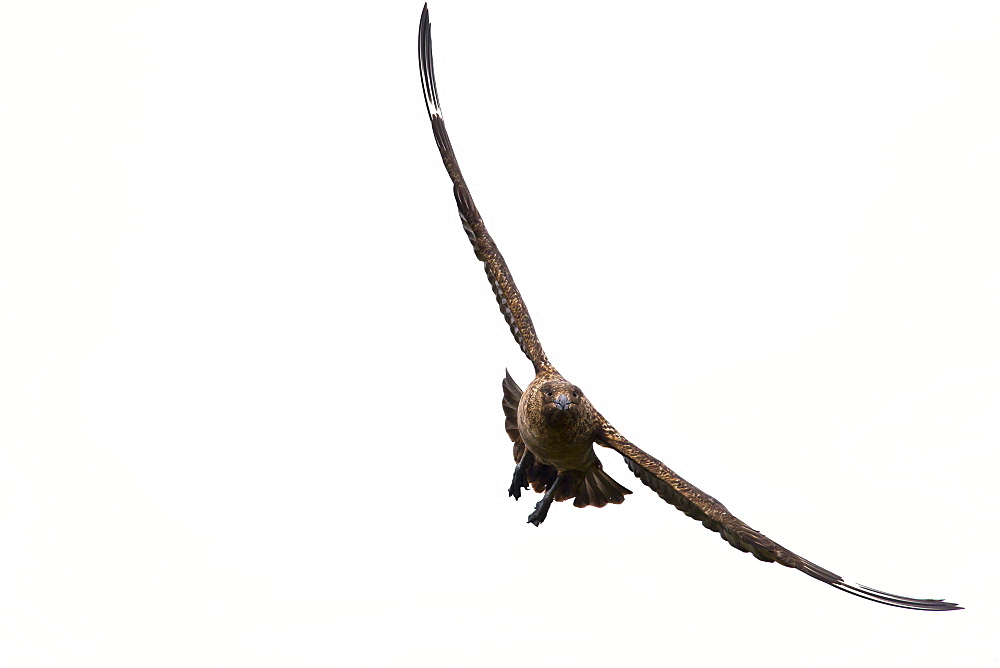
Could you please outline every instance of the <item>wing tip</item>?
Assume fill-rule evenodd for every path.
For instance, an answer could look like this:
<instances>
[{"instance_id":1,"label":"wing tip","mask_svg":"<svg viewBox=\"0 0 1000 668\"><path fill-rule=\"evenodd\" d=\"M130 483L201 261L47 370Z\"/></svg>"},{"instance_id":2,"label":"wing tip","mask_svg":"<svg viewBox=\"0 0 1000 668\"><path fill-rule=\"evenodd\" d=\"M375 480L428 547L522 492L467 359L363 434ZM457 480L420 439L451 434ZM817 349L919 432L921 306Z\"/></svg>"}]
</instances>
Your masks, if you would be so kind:
<instances>
[{"instance_id":1,"label":"wing tip","mask_svg":"<svg viewBox=\"0 0 1000 668\"><path fill-rule=\"evenodd\" d=\"M895 607L925 611L950 611L965 609L960 605L940 599L917 599L893 594L879 590L857 583L848 583L842 580L837 582L829 582L830 585L853 595L875 602Z\"/></svg>"},{"instance_id":2,"label":"wing tip","mask_svg":"<svg viewBox=\"0 0 1000 668\"><path fill-rule=\"evenodd\" d=\"M418 57L422 88L428 113L431 118L442 118L441 110L437 92L434 72L431 33L431 26L428 7L425 2L421 15L418 33Z\"/></svg>"}]
</instances>

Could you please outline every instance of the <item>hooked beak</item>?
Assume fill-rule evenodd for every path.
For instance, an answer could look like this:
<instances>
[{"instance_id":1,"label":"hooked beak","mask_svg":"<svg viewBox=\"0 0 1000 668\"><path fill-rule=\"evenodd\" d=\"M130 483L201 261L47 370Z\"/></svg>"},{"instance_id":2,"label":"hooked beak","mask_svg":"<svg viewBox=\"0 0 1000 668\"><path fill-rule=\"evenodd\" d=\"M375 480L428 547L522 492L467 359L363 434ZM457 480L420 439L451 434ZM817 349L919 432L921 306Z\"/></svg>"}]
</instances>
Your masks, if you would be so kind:
<instances>
[{"instance_id":1,"label":"hooked beak","mask_svg":"<svg viewBox=\"0 0 1000 668\"><path fill-rule=\"evenodd\" d=\"M569 398L566 394L561 394L557 396L554 402L557 408L561 410L566 410L569 406L571 402Z\"/></svg>"}]
</instances>

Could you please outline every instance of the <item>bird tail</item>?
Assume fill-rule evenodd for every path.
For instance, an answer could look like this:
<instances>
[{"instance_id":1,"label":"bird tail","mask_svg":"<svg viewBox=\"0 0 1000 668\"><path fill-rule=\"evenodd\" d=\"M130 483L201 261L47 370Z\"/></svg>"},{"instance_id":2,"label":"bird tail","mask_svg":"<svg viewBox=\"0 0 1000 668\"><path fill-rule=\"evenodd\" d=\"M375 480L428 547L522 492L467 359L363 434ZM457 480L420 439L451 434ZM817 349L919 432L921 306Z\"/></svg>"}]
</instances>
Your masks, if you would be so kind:
<instances>
[{"instance_id":1,"label":"bird tail","mask_svg":"<svg viewBox=\"0 0 1000 668\"><path fill-rule=\"evenodd\" d=\"M579 507L591 506L602 507L609 503L618 504L624 502L624 496L633 493L618 483L605 472L598 461L587 473L579 483L574 500L574 506Z\"/></svg>"}]
</instances>

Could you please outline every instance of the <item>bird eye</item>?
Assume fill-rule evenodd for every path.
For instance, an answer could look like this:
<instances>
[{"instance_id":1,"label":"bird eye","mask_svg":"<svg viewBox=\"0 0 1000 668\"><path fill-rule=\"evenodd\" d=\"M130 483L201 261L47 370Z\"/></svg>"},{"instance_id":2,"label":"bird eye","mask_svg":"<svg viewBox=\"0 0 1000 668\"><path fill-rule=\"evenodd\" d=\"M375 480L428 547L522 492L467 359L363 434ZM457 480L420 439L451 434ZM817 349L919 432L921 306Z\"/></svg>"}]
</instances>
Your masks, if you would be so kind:
<instances>
[{"instance_id":1,"label":"bird eye","mask_svg":"<svg viewBox=\"0 0 1000 668\"><path fill-rule=\"evenodd\" d=\"M553 393L552 390L549 390L545 392L545 396L550 397L551 397Z\"/></svg>"}]
</instances>

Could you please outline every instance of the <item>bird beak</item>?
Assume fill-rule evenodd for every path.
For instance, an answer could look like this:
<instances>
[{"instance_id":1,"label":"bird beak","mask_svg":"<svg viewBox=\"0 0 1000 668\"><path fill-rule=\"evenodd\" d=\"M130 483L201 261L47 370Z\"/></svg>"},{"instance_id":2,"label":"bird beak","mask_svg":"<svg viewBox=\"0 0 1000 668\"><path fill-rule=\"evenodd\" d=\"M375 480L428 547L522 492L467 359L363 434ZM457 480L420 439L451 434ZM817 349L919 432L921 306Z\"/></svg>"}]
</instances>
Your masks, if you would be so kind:
<instances>
[{"instance_id":1,"label":"bird beak","mask_svg":"<svg viewBox=\"0 0 1000 668\"><path fill-rule=\"evenodd\" d=\"M562 410L566 410L569 406L571 402L569 398L566 394L559 394L554 402L558 409Z\"/></svg>"}]
</instances>

